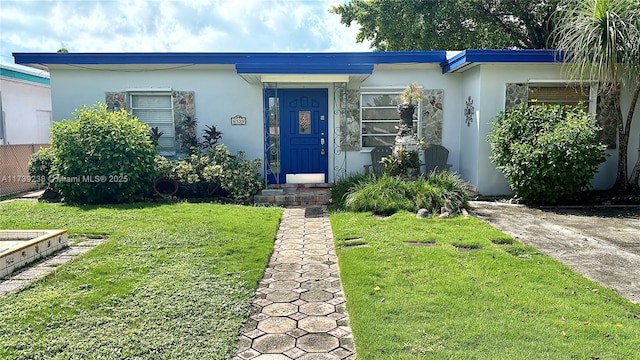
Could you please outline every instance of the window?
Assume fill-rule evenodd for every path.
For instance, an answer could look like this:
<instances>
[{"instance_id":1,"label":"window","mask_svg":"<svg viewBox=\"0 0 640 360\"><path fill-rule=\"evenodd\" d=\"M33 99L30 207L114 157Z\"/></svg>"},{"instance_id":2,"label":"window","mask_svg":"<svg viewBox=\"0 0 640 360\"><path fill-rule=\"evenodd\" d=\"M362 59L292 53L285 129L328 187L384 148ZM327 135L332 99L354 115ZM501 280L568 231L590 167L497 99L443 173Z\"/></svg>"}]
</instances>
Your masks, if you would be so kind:
<instances>
[{"instance_id":1,"label":"window","mask_svg":"<svg viewBox=\"0 0 640 360\"><path fill-rule=\"evenodd\" d=\"M362 147L392 146L397 132L396 126L398 125L400 120L397 108L398 103L397 96L401 94L402 89L397 90L377 91L363 91L361 94L361 117L362 121L361 130ZM420 105L417 105L414 114L414 133L417 133L419 117L421 113Z\"/></svg>"},{"instance_id":2,"label":"window","mask_svg":"<svg viewBox=\"0 0 640 360\"><path fill-rule=\"evenodd\" d=\"M528 100L529 104L560 104L577 106L581 101L586 111L591 112L595 112L595 107L590 106L594 97L591 93L591 86L586 86L582 87L578 86L573 86L565 84L529 84L528 93Z\"/></svg>"},{"instance_id":3,"label":"window","mask_svg":"<svg viewBox=\"0 0 640 360\"><path fill-rule=\"evenodd\" d=\"M611 99L612 94L604 93L600 93L597 82L592 82L585 86L558 81L548 80L531 80L527 83L507 83L505 89L505 110L510 110L522 103L526 102L532 105L539 104L555 104L576 105L582 102L585 110L595 115L599 125L603 128L602 135L602 140L610 149L614 149L617 145L617 124L615 120L615 111L612 104Z\"/></svg>"},{"instance_id":4,"label":"window","mask_svg":"<svg viewBox=\"0 0 640 360\"><path fill-rule=\"evenodd\" d=\"M159 139L158 150L166 152L175 152L175 129L173 113L173 101L170 93L131 93L131 111L138 119L152 127L157 127L163 134Z\"/></svg>"}]
</instances>

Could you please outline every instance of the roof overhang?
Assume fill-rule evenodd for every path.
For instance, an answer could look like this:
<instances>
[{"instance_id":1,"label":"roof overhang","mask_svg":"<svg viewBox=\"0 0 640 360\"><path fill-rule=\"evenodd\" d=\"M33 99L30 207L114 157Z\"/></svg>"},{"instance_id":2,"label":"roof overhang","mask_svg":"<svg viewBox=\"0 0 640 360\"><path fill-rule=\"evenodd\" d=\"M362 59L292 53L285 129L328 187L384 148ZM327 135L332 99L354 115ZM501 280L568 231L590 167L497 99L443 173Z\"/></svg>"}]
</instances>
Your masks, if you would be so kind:
<instances>
[{"instance_id":1,"label":"roof overhang","mask_svg":"<svg viewBox=\"0 0 640 360\"><path fill-rule=\"evenodd\" d=\"M48 73L38 72L28 68L22 69L5 65L0 65L0 77L9 79L31 83L35 83L45 85L50 85L50 81Z\"/></svg>"},{"instance_id":2,"label":"roof overhang","mask_svg":"<svg viewBox=\"0 0 640 360\"><path fill-rule=\"evenodd\" d=\"M306 82L307 79L314 82L336 82L328 80L335 79L363 80L373 73L374 68L395 67L421 68L440 65L443 74L462 72L480 64L497 63L521 64L526 63L558 63L564 61L564 54L555 50L489 50L464 50L457 53L441 51L393 52L358 52L270 53L14 53L15 63L45 70L65 68L74 69L119 69L132 70L190 68L235 68L236 72L249 82L270 82L274 80L281 82Z\"/></svg>"},{"instance_id":3,"label":"roof overhang","mask_svg":"<svg viewBox=\"0 0 640 360\"><path fill-rule=\"evenodd\" d=\"M559 63L564 61L564 53L553 50L464 50L451 57L441 64L443 74L450 73L463 72L471 68L480 64L493 63L515 63L519 64L526 63Z\"/></svg>"},{"instance_id":4,"label":"roof overhang","mask_svg":"<svg viewBox=\"0 0 640 360\"><path fill-rule=\"evenodd\" d=\"M372 74L376 65L387 64L441 64L446 58L446 51L428 51L424 52L347 52L325 53L13 53L16 63L40 69L75 68L85 69L122 68L130 69L157 68L176 68L225 66L234 66L237 73L249 82L333 82L362 81Z\"/></svg>"}]
</instances>

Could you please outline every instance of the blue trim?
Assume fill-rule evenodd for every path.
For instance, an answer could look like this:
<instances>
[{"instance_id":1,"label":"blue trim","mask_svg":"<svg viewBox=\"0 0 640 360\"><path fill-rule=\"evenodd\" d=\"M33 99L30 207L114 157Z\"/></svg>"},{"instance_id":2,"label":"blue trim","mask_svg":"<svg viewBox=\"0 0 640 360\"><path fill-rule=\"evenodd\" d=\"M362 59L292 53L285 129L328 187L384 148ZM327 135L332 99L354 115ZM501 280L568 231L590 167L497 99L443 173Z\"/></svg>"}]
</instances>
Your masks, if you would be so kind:
<instances>
[{"instance_id":1,"label":"blue trim","mask_svg":"<svg viewBox=\"0 0 640 360\"><path fill-rule=\"evenodd\" d=\"M373 72L374 65L353 65L349 64L343 65L321 64L305 64L296 63L292 64L240 64L236 65L236 70L238 74L336 74L340 75L347 74L372 74Z\"/></svg>"},{"instance_id":2,"label":"blue trim","mask_svg":"<svg viewBox=\"0 0 640 360\"><path fill-rule=\"evenodd\" d=\"M237 73L248 74L371 74L375 64L431 63L439 64L446 60L446 51L429 51L427 52L355 52L333 53L13 53L16 63L26 65L136 65L164 64L169 65L236 65Z\"/></svg>"},{"instance_id":3,"label":"blue trim","mask_svg":"<svg viewBox=\"0 0 640 360\"><path fill-rule=\"evenodd\" d=\"M449 59L441 64L443 73L457 72L470 65L478 63L555 63L564 61L564 54L555 50L465 50Z\"/></svg>"},{"instance_id":4,"label":"blue trim","mask_svg":"<svg viewBox=\"0 0 640 360\"><path fill-rule=\"evenodd\" d=\"M45 77L39 76L18 71L9 69L0 68L0 76L12 78L25 81L42 84L46 85L50 85L50 79Z\"/></svg>"},{"instance_id":5,"label":"blue trim","mask_svg":"<svg viewBox=\"0 0 640 360\"><path fill-rule=\"evenodd\" d=\"M220 64L243 64L306 63L310 62L323 63L327 62L334 65L347 64L377 64L400 63L439 63L446 60L446 51L430 51L426 52L353 52L331 53L12 53L17 64L74 64L78 65L87 64Z\"/></svg>"},{"instance_id":6,"label":"blue trim","mask_svg":"<svg viewBox=\"0 0 640 360\"><path fill-rule=\"evenodd\" d=\"M481 63L549 63L562 62L565 56L555 50L465 50L446 60L446 51L403 52L387 52L297 53L13 53L16 63L26 65L160 65L235 65L237 73L244 74L372 74L375 64L439 64L444 74L460 71L470 65Z\"/></svg>"}]
</instances>

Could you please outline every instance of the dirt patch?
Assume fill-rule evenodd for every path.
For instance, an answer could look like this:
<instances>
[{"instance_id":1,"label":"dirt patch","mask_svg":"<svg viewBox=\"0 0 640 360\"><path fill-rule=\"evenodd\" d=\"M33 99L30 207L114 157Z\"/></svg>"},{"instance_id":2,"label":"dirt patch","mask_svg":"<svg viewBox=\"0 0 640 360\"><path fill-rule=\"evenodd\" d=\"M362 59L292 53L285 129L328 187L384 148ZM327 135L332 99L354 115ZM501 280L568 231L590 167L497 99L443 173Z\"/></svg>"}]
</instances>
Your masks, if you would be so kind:
<instances>
[{"instance_id":1,"label":"dirt patch","mask_svg":"<svg viewBox=\"0 0 640 360\"><path fill-rule=\"evenodd\" d=\"M493 202L472 202L473 212L477 217L526 244L532 246L549 256L569 266L584 276L616 291L633 302L640 304L640 207L584 207L562 208L537 208Z\"/></svg>"}]
</instances>

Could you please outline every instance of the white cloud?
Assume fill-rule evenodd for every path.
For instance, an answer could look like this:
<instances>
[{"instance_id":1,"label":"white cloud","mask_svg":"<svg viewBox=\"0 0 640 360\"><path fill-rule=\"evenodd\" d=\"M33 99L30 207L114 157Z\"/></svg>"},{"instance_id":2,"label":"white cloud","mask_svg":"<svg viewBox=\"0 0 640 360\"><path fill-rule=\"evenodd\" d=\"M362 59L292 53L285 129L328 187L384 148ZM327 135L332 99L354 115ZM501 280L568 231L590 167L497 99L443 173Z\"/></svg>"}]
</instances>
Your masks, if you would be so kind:
<instances>
[{"instance_id":1,"label":"white cloud","mask_svg":"<svg viewBox=\"0 0 640 360\"><path fill-rule=\"evenodd\" d=\"M355 44L357 26L346 27L340 23L340 16L328 12L332 4L342 4L341 0L192 0L187 2L179 1L112 0L78 1L64 0L42 1L1 0L0 5L0 37L1 63L13 63L12 52L54 52L62 46L73 52L143 52L150 51L219 52L352 51L369 51L368 44Z\"/></svg>"}]
</instances>

